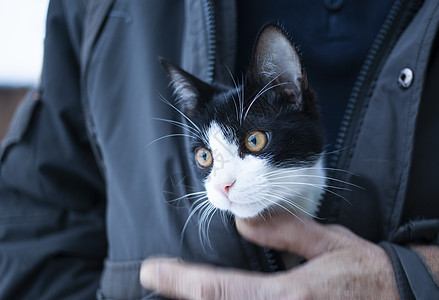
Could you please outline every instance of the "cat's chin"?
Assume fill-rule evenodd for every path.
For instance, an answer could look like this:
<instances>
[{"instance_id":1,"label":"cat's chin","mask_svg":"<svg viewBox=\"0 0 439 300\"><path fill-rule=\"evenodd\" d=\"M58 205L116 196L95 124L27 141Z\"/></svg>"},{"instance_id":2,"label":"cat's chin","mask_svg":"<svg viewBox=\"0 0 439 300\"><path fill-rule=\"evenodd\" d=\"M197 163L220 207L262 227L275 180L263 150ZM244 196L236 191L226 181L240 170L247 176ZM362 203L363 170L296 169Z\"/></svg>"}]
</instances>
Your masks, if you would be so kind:
<instances>
[{"instance_id":1,"label":"cat's chin","mask_svg":"<svg viewBox=\"0 0 439 300\"><path fill-rule=\"evenodd\" d=\"M234 203L232 202L229 209L230 212L237 217L245 219L255 217L261 214L265 209L265 207L257 207L249 208L248 204L243 205L245 204Z\"/></svg>"},{"instance_id":2,"label":"cat's chin","mask_svg":"<svg viewBox=\"0 0 439 300\"><path fill-rule=\"evenodd\" d=\"M251 218L256 216L263 212L267 207L261 203L256 202L254 203L243 203L235 202L221 195L210 196L209 199L212 205L216 208L220 210L229 212L234 215L240 218Z\"/></svg>"}]
</instances>

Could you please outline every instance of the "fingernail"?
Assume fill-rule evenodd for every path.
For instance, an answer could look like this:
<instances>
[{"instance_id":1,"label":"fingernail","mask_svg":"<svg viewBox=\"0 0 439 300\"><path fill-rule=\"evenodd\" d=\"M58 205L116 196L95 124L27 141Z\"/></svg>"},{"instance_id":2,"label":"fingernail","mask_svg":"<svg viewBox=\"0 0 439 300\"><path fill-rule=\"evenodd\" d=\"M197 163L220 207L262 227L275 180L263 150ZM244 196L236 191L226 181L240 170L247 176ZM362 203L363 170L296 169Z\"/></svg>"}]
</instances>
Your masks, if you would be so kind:
<instances>
[{"instance_id":1,"label":"fingernail","mask_svg":"<svg viewBox=\"0 0 439 300\"><path fill-rule=\"evenodd\" d=\"M143 286L147 289L155 289L157 283L156 278L157 280L157 264L154 259L148 259L143 261L141 266L140 273L140 281L142 285Z\"/></svg>"}]
</instances>

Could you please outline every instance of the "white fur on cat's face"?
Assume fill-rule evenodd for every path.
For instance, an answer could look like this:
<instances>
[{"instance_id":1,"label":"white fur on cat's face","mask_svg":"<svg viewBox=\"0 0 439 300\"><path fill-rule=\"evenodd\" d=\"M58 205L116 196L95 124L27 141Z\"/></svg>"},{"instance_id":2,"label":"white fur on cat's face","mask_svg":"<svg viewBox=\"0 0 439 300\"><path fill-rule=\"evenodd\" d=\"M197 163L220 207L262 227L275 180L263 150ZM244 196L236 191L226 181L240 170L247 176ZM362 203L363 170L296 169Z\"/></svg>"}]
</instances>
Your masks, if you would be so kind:
<instances>
[{"instance_id":1,"label":"white fur on cat's face","mask_svg":"<svg viewBox=\"0 0 439 300\"><path fill-rule=\"evenodd\" d=\"M311 167L290 167L286 168L272 166L265 159L246 154L243 158L238 155L238 145L229 141L217 123L212 122L210 127L206 132L209 147L212 151L213 163L211 172L206 178L204 183L209 201L218 209L230 211L235 215L242 218L254 217L269 207L275 209L287 209L292 213L315 215L322 191L325 186L325 175L321 158Z\"/></svg>"}]
</instances>

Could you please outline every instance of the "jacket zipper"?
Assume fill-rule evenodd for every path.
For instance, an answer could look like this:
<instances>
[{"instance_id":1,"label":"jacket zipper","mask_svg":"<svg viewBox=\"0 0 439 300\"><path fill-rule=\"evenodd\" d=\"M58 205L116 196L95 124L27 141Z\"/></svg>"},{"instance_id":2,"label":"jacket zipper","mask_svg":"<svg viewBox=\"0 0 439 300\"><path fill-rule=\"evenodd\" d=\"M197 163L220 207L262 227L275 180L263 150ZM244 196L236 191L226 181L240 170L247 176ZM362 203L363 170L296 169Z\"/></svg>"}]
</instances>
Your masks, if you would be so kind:
<instances>
[{"instance_id":1,"label":"jacket zipper","mask_svg":"<svg viewBox=\"0 0 439 300\"><path fill-rule=\"evenodd\" d=\"M214 79L215 66L216 54L216 33L215 14L213 0L204 0L203 5L205 17L205 23L207 31L208 53L208 74L207 81L212 83Z\"/></svg>"},{"instance_id":2,"label":"jacket zipper","mask_svg":"<svg viewBox=\"0 0 439 300\"><path fill-rule=\"evenodd\" d=\"M352 132L348 130L355 127L353 123L358 118L353 118L354 114L358 117L359 110L362 103L359 99L364 99L370 83L376 70L380 67L383 58L390 52L400 35L402 30L424 1L396 0L378 33L360 70L348 101L342 122L340 126L338 137L335 144L335 149L334 153L331 157L329 163L329 168L344 168L341 164L345 163L345 159L341 161L341 156L344 151L340 150L349 145L353 141ZM399 28L393 28L395 24L404 17L406 17ZM404 10L409 15L401 15ZM335 173L328 176L331 177L335 176ZM410 9L404 9L409 5ZM398 33L393 35L391 33ZM398 29L401 31L397 32Z\"/></svg>"},{"instance_id":3,"label":"jacket zipper","mask_svg":"<svg viewBox=\"0 0 439 300\"><path fill-rule=\"evenodd\" d=\"M216 33L215 14L215 10L213 0L204 0L203 4L205 19L205 23L207 31L208 53L208 68L207 81L212 83L214 79L216 56ZM265 260L265 262L268 267L268 271L273 272L280 270L280 266L276 259L275 253L271 250L266 248L262 248L255 246L262 250Z\"/></svg>"},{"instance_id":4,"label":"jacket zipper","mask_svg":"<svg viewBox=\"0 0 439 300\"><path fill-rule=\"evenodd\" d=\"M274 273L274 272L278 272L284 269L278 260L281 257L277 257L279 256L275 254L274 250L269 249L267 248L263 248L263 250L265 257L266 262L268 267L268 271Z\"/></svg>"}]
</instances>

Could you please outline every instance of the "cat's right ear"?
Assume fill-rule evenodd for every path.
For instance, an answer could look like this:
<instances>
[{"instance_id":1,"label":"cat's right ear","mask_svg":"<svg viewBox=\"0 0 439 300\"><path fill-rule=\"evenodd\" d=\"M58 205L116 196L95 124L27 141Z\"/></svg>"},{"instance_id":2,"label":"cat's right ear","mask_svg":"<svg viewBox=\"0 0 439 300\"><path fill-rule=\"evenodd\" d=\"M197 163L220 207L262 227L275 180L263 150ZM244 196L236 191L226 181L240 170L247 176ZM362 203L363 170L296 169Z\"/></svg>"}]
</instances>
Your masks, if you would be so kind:
<instances>
[{"instance_id":1,"label":"cat's right ear","mask_svg":"<svg viewBox=\"0 0 439 300\"><path fill-rule=\"evenodd\" d=\"M203 101L210 92L211 88L208 84L197 78L184 70L178 66L166 60L167 59L160 58L161 63L171 78L171 82L174 89L174 92L177 97L177 104L182 108L184 113L190 115L192 111L196 109L199 104Z\"/></svg>"}]
</instances>

